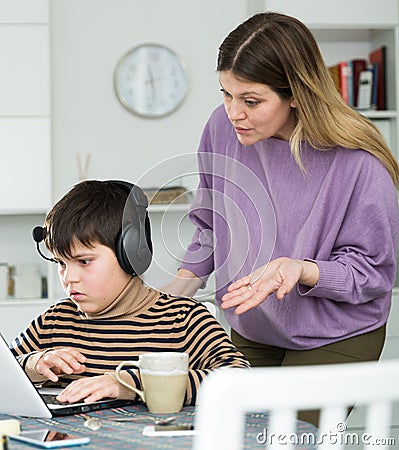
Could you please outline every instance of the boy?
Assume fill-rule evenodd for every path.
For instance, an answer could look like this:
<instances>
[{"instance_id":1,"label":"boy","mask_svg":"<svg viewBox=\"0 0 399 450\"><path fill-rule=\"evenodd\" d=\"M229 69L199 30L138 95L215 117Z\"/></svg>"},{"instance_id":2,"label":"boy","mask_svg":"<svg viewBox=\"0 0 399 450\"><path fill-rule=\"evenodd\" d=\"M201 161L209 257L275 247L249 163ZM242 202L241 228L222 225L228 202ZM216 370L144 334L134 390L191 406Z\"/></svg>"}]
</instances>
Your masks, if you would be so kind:
<instances>
[{"instance_id":1,"label":"boy","mask_svg":"<svg viewBox=\"0 0 399 450\"><path fill-rule=\"evenodd\" d=\"M144 286L139 276L147 269L151 261L152 248L146 198L140 188L124 181L101 181L91 180L78 183L54 206L45 219L44 228L38 227L33 232L38 247L42 238L58 266L59 278L68 298L58 302L34 320L12 343L12 350L33 382L60 385L65 388L58 397L60 401L72 403L83 399L88 403L105 397L127 399L135 399L135 394L117 382L114 372L120 362L137 358L140 353L162 351L188 352L189 356L189 372L185 405L195 404L199 384L209 371L221 367L248 367L249 363L234 346L224 330L203 305L190 298L172 296ZM137 370L128 370L121 373L128 383L141 389L140 380Z\"/></svg>"}]
</instances>

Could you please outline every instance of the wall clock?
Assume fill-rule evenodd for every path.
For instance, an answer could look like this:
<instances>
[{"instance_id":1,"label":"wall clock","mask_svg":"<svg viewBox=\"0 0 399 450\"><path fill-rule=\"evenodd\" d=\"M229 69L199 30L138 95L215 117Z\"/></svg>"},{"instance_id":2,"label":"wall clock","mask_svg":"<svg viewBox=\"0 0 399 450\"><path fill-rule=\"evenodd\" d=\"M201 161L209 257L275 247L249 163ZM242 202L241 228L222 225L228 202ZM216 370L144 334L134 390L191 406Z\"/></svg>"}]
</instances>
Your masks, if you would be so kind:
<instances>
[{"instance_id":1,"label":"wall clock","mask_svg":"<svg viewBox=\"0 0 399 450\"><path fill-rule=\"evenodd\" d=\"M189 81L187 68L185 62L172 50L162 45L154 43L146 43L133 48L123 55L117 64L114 74L114 83L117 96L124 107L129 111L141 117L148 118L158 118L166 116L175 111L183 102L188 92Z\"/></svg>"}]
</instances>

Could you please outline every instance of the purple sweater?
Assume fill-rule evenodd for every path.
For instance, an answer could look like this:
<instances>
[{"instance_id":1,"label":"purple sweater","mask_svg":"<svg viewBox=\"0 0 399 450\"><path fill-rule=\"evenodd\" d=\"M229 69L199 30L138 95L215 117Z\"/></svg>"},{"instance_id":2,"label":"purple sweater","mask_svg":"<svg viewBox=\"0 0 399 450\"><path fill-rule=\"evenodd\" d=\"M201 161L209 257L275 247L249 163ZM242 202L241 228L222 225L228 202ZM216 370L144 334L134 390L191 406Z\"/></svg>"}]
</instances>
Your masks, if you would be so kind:
<instances>
[{"instance_id":1,"label":"purple sweater","mask_svg":"<svg viewBox=\"0 0 399 450\"><path fill-rule=\"evenodd\" d=\"M391 293L396 274L396 255L398 242L399 216L396 192L393 182L384 166L368 152L337 147L327 151L318 151L303 143L301 154L305 170L301 171L291 154L288 141L269 138L247 147L240 144L222 106L214 111L204 129L198 154L200 184L189 216L197 228L181 266L205 280L210 273L215 272L216 298L219 302L231 282L249 274L269 261L283 256L314 261L319 265L320 275L318 284L312 288L299 285L280 302L273 293L261 305L237 317L232 309L225 312L226 318L233 329L250 340L289 349L303 350L314 348L374 330L386 323L391 303Z\"/></svg>"}]
</instances>

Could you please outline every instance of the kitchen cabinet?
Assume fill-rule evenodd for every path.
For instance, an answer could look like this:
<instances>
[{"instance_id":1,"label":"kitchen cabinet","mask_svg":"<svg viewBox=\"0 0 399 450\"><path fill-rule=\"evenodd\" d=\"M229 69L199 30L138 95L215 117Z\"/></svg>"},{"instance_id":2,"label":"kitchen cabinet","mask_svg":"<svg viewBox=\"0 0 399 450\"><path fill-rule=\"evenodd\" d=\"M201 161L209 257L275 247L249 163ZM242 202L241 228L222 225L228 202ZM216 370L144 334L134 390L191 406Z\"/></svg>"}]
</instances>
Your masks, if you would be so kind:
<instances>
[{"instance_id":1,"label":"kitchen cabinet","mask_svg":"<svg viewBox=\"0 0 399 450\"><path fill-rule=\"evenodd\" d=\"M49 117L40 117L36 116L28 117L20 117L0 116L0 165L3 169L0 179L0 215L17 213L16 214L47 210L51 203L51 126Z\"/></svg>"},{"instance_id":2,"label":"kitchen cabinet","mask_svg":"<svg viewBox=\"0 0 399 450\"><path fill-rule=\"evenodd\" d=\"M0 74L0 165L2 172L0 179L0 262L11 266L20 267L31 264L40 271L39 278L43 277L51 284L51 269L41 261L36 252L31 233L32 227L43 223L44 217L52 202L51 102L49 0L0 0L0 52L2 63ZM41 299L39 294L38 298L0 300L0 330L8 339L17 330L24 327L29 319L43 308L46 301Z\"/></svg>"},{"instance_id":3,"label":"kitchen cabinet","mask_svg":"<svg viewBox=\"0 0 399 450\"><path fill-rule=\"evenodd\" d=\"M51 203L51 163L50 78L50 48L49 5L48 0L0 0L0 52L2 63L0 74L0 165L3 169L0 179L0 214L27 212L47 209Z\"/></svg>"}]
</instances>

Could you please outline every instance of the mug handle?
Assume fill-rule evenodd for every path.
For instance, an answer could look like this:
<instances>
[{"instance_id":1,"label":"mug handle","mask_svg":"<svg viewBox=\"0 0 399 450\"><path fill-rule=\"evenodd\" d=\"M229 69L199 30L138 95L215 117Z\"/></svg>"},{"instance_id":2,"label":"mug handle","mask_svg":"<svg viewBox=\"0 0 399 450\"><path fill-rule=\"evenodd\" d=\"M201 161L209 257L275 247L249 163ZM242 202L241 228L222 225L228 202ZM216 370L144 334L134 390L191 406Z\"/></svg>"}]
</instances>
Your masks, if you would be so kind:
<instances>
[{"instance_id":1,"label":"mug handle","mask_svg":"<svg viewBox=\"0 0 399 450\"><path fill-rule=\"evenodd\" d=\"M143 401L144 402L145 402L145 398L144 391L138 389L132 386L123 380L120 375L120 372L124 366L129 365L134 366L138 368L140 368L139 362L135 361L126 361L119 364L116 369L115 374L118 381L121 384L127 388L133 391L140 396Z\"/></svg>"}]
</instances>

